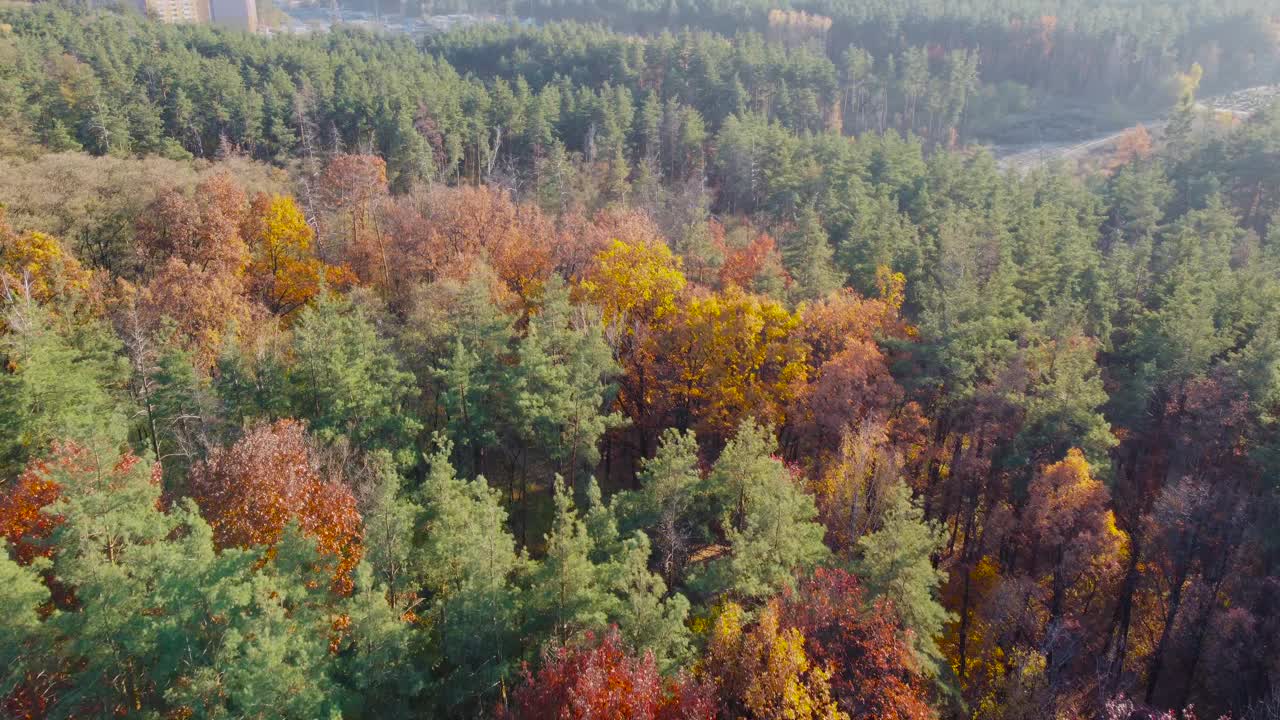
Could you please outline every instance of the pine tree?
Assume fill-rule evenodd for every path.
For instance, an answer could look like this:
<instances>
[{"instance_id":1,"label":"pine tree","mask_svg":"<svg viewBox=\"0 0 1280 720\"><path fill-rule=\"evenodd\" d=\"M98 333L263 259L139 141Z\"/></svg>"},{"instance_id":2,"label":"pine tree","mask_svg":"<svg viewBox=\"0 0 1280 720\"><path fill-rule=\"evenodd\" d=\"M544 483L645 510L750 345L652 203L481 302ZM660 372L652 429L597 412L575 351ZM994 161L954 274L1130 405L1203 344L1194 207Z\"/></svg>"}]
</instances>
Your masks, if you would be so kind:
<instances>
[{"instance_id":1,"label":"pine tree","mask_svg":"<svg viewBox=\"0 0 1280 720\"><path fill-rule=\"evenodd\" d=\"M889 488L879 529L858 539L854 572L869 590L870 599L886 598L891 602L906 628L912 631L914 647L924 669L935 675L940 671L942 657L936 642L950 616L939 601L938 589L946 579L946 573L935 569L931 557L943 544L942 530L936 524L925 520L921 510L911 497L911 490L902 482Z\"/></svg>"},{"instance_id":2,"label":"pine tree","mask_svg":"<svg viewBox=\"0 0 1280 720\"><path fill-rule=\"evenodd\" d=\"M600 574L591 559L594 542L585 523L574 508L571 492L558 477L554 492L555 514L552 526L545 540L546 551L544 557L530 574L526 598L527 614L526 637L538 644L549 639L562 644L582 632L604 630L616 602L600 581Z\"/></svg>"},{"instance_id":3,"label":"pine tree","mask_svg":"<svg viewBox=\"0 0 1280 720\"><path fill-rule=\"evenodd\" d=\"M428 604L421 610L431 618L436 652L442 663L436 672L442 708L446 713L458 712L461 707L488 697L512 671L518 656L515 633L520 605L512 580L523 568L523 558L516 552L514 539L506 528L506 514L498 495L481 476L470 482L458 478L448 459L452 449L445 441L429 459L430 472L417 494L422 510L418 543L410 558Z\"/></svg>"},{"instance_id":4,"label":"pine tree","mask_svg":"<svg viewBox=\"0 0 1280 720\"><path fill-rule=\"evenodd\" d=\"M463 284L458 299L458 306L443 335L446 356L430 370L437 387L437 399L445 413L449 437L455 449L455 460L466 474L479 474L485 454L513 434L512 384L515 380L508 361L514 339L513 319L492 300L487 274L478 270Z\"/></svg>"},{"instance_id":5,"label":"pine tree","mask_svg":"<svg viewBox=\"0 0 1280 720\"><path fill-rule=\"evenodd\" d=\"M49 639L44 637L39 608L49 600L49 593L35 569L22 566L9 558L9 547L0 544L0 617L5 617L5 622L0 624L0 697L7 697L24 678L28 670L38 667L39 656L49 645Z\"/></svg>"},{"instance_id":6,"label":"pine tree","mask_svg":"<svg viewBox=\"0 0 1280 720\"><path fill-rule=\"evenodd\" d=\"M624 204L630 192L630 185L628 181L630 174L630 169L621 143L616 145L613 155L609 161L605 188L602 190L607 203L620 205Z\"/></svg>"},{"instance_id":7,"label":"pine tree","mask_svg":"<svg viewBox=\"0 0 1280 720\"><path fill-rule=\"evenodd\" d=\"M518 436L528 447L543 448L555 467L576 486L581 474L600 461L599 442L605 432L622 424L622 416L605 410L615 394L611 378L619 373L598 321L575 319L575 309L570 305L568 287L555 275L544 287L542 303L538 313L530 318L528 331L517 347L518 366L514 372L514 402L517 415L514 422Z\"/></svg>"},{"instance_id":8,"label":"pine tree","mask_svg":"<svg viewBox=\"0 0 1280 720\"><path fill-rule=\"evenodd\" d=\"M572 185L574 169L563 143L558 139L553 139L548 146L545 156L540 159L536 166L536 196L539 204L545 211L555 214L562 213L568 209L572 195Z\"/></svg>"},{"instance_id":9,"label":"pine tree","mask_svg":"<svg viewBox=\"0 0 1280 720\"><path fill-rule=\"evenodd\" d=\"M657 565L668 585L678 583L682 578L692 542L703 539L694 536L700 529L692 513L696 493L702 480L698 464L698 447L693 433L669 429L661 436L655 457L642 461L639 476L641 490L618 495L613 500L621 523L628 528L644 529L653 539Z\"/></svg>"},{"instance_id":10,"label":"pine tree","mask_svg":"<svg viewBox=\"0 0 1280 720\"><path fill-rule=\"evenodd\" d=\"M603 502L598 484L592 479L588 487L585 523L593 545L591 557L597 568L601 582L618 599L609 621L618 628L631 647L650 651L663 669L675 668L687 659L691 651L689 634L685 622L690 607L688 601L678 593L667 597L667 586L660 576L649 571L648 564L651 553L649 541L644 532L620 533L613 505Z\"/></svg>"},{"instance_id":11,"label":"pine tree","mask_svg":"<svg viewBox=\"0 0 1280 720\"><path fill-rule=\"evenodd\" d=\"M382 451L373 454L369 461L372 469L370 484L360 495L360 509L364 524L364 557L377 581L386 588L388 602L393 609L406 610L415 602L416 588L414 584L421 574L415 566L416 556L414 542L415 531L423 511L422 507L404 493L404 480L396 470L394 461L388 452Z\"/></svg>"},{"instance_id":12,"label":"pine tree","mask_svg":"<svg viewBox=\"0 0 1280 720\"><path fill-rule=\"evenodd\" d=\"M801 490L792 474L773 453L775 445L771 430L747 419L729 442L704 483L704 490L713 500L729 550L727 556L711 561L690 583L706 595L716 595L726 592L753 599L770 597L780 589L793 586L795 571L808 570L827 559L829 552L823 543L824 529L816 520L817 511L813 498Z\"/></svg>"},{"instance_id":13,"label":"pine tree","mask_svg":"<svg viewBox=\"0 0 1280 720\"><path fill-rule=\"evenodd\" d=\"M48 310L24 298L10 306L6 322L11 331L0 337L0 355L6 366L0 373L0 476L14 477L29 458L43 455L53 440L70 440L93 444L108 453L118 448L124 439L126 427L123 405L114 394L128 378L127 364L119 354L119 343L109 332L93 323L67 331L60 329Z\"/></svg>"},{"instance_id":14,"label":"pine tree","mask_svg":"<svg viewBox=\"0 0 1280 720\"><path fill-rule=\"evenodd\" d=\"M613 624L634 647L650 649L664 666L671 666L687 658L690 641L684 623L690 605L678 594L667 599L665 583L647 568L650 551L647 539L640 533L621 535L611 508L603 503L595 481L589 483L587 512L580 516L573 503L572 492L558 479L555 486L555 520L546 541L546 556L531 573L526 595L528 616L526 637L538 642L552 639L561 645L586 632L600 632Z\"/></svg>"},{"instance_id":15,"label":"pine tree","mask_svg":"<svg viewBox=\"0 0 1280 720\"><path fill-rule=\"evenodd\" d=\"M337 694L342 707L342 717L355 720L410 716L421 711L429 696L428 672L422 650L421 636L401 609L388 604L387 598L394 595L394 590L375 581L373 567L363 563L356 572L353 592L339 607L343 633L331 647L336 653L332 675L341 688Z\"/></svg>"},{"instance_id":16,"label":"pine tree","mask_svg":"<svg viewBox=\"0 0 1280 720\"><path fill-rule=\"evenodd\" d=\"M326 295L299 315L294 331L293 350L297 359L289 373L291 409L295 417L308 419L313 434L331 443L341 436L346 436L359 447L405 450L421 425L411 414L412 375L402 370L387 341L380 336L362 309L336 296Z\"/></svg>"},{"instance_id":17,"label":"pine tree","mask_svg":"<svg viewBox=\"0 0 1280 720\"><path fill-rule=\"evenodd\" d=\"M783 244L783 258L787 269L795 282L794 296L800 300L812 300L821 298L843 285L834 265L834 251L816 210L811 204L802 210L794 231L787 236Z\"/></svg>"},{"instance_id":18,"label":"pine tree","mask_svg":"<svg viewBox=\"0 0 1280 720\"><path fill-rule=\"evenodd\" d=\"M61 489L59 500L47 510L61 518L54 531L52 575L58 587L73 590L75 602L60 601L60 610L46 621L57 657L73 660L59 671L67 673L54 691L54 715L80 715L104 707L161 715L186 706L202 716L222 717L251 708L253 716L303 718L331 715L338 692L329 680L331 605L336 599L327 588L328 567L312 543L291 527L267 562L260 548L215 550L212 530L189 499L163 511L157 470L134 456L105 456L75 444L59 444L44 470Z\"/></svg>"}]
</instances>

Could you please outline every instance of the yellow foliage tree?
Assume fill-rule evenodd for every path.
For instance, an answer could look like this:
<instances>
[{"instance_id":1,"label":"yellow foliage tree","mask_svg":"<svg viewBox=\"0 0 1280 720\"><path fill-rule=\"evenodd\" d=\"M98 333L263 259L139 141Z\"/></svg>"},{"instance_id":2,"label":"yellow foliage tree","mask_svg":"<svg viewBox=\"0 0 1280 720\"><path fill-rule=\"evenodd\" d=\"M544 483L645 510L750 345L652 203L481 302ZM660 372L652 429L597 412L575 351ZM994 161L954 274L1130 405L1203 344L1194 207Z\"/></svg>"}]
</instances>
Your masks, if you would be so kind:
<instances>
[{"instance_id":1,"label":"yellow foliage tree","mask_svg":"<svg viewBox=\"0 0 1280 720\"><path fill-rule=\"evenodd\" d=\"M803 389L807 378L805 345L798 332L799 319L774 300L748 293L733 285L721 293L692 296L673 321L667 339L661 343L670 365L663 379L670 406L685 414L700 435L706 433L724 437L732 433L748 415L765 423L781 425L786 407Z\"/></svg>"},{"instance_id":2,"label":"yellow foliage tree","mask_svg":"<svg viewBox=\"0 0 1280 720\"><path fill-rule=\"evenodd\" d=\"M0 293L18 295L29 294L32 299L43 304L49 304L82 296L89 290L93 276L62 245L55 237L39 232L16 233L6 224L2 208L0 210Z\"/></svg>"},{"instance_id":3,"label":"yellow foliage tree","mask_svg":"<svg viewBox=\"0 0 1280 720\"><path fill-rule=\"evenodd\" d=\"M717 685L723 702L732 712L744 717L764 719L785 718L789 720L848 720L848 716L839 710L830 690L831 669L814 665L805 654L803 634L796 628L780 628L777 605L773 602L763 608L757 622L749 631L744 628L744 610L736 604L728 603L722 609L714 623L700 671Z\"/></svg>"},{"instance_id":4,"label":"yellow foliage tree","mask_svg":"<svg viewBox=\"0 0 1280 720\"><path fill-rule=\"evenodd\" d=\"M253 201L242 233L251 245L251 260L246 272L246 284L251 293L275 314L287 316L310 302L319 292L322 282L332 286L350 283L351 276L345 269L325 264L315 256L315 234L294 199L288 196L259 194Z\"/></svg>"},{"instance_id":5,"label":"yellow foliage tree","mask_svg":"<svg viewBox=\"0 0 1280 720\"><path fill-rule=\"evenodd\" d=\"M1035 579L1045 588L1047 607L1051 620L1066 616L1080 618L1095 604L1088 601L1103 587L1118 580L1128 557L1129 536L1117 527L1107 487L1092 475L1090 467L1081 450L1072 448L1063 460L1045 467L1029 485L1023 531L1028 543L1039 551L1032 559Z\"/></svg>"},{"instance_id":6,"label":"yellow foliage tree","mask_svg":"<svg viewBox=\"0 0 1280 720\"><path fill-rule=\"evenodd\" d=\"M601 310L603 320L611 335L621 333L634 335L642 325L651 326L663 322L675 312L677 297L687 284L680 261L664 243L646 242L630 244L615 240L594 258L579 287L586 299Z\"/></svg>"},{"instance_id":7,"label":"yellow foliage tree","mask_svg":"<svg viewBox=\"0 0 1280 720\"><path fill-rule=\"evenodd\" d=\"M593 258L577 288L577 294L584 300L600 309L606 336L624 373L620 383L618 402L620 409L630 418L643 437L655 440L657 431L663 424L658 401L657 362L667 352L657 347L677 310L677 301L687 285L680 261L665 244L655 241L630 243L615 240Z\"/></svg>"}]
</instances>

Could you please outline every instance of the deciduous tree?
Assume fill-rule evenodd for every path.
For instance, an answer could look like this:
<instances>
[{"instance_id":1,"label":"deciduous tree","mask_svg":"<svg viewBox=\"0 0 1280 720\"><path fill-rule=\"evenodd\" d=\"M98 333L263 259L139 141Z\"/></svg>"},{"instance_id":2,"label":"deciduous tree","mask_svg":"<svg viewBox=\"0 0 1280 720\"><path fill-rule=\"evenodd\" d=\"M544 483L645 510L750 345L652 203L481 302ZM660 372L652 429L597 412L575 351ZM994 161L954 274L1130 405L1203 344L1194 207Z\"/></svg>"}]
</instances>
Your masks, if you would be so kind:
<instances>
[{"instance_id":1,"label":"deciduous tree","mask_svg":"<svg viewBox=\"0 0 1280 720\"><path fill-rule=\"evenodd\" d=\"M316 539L319 548L331 564L333 590L344 594L352 589L351 574L363 555L361 519L350 489L335 481L321 479L315 467L301 422L283 420L253 429L231 447L212 452L208 460L193 468L190 491L213 530L214 538L220 547L276 546L288 524L296 521L303 531Z\"/></svg>"}]
</instances>

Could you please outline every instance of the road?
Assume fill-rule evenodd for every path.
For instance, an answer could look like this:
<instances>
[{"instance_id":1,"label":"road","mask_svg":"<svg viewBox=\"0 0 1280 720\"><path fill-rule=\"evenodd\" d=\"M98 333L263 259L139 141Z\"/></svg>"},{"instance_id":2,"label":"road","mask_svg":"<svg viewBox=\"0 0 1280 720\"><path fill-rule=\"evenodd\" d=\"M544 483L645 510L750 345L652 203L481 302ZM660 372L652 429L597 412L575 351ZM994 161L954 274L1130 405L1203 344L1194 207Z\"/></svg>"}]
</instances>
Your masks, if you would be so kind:
<instances>
[{"instance_id":1,"label":"road","mask_svg":"<svg viewBox=\"0 0 1280 720\"><path fill-rule=\"evenodd\" d=\"M991 148L1001 167L1022 172L1058 161L1079 160L1095 150L1113 144L1128 131L1128 128L1094 137L1080 142L1050 142L1027 146L995 146ZM1246 117L1262 104L1280 98L1280 86L1261 86L1207 99L1197 104L1197 109L1230 113L1239 117ZM1165 118L1143 123L1152 134L1158 134L1168 122Z\"/></svg>"},{"instance_id":2,"label":"road","mask_svg":"<svg viewBox=\"0 0 1280 720\"><path fill-rule=\"evenodd\" d=\"M1006 169L1025 171L1057 161L1079 159L1094 150L1117 142L1129 130L1127 129L1100 136L1078 143L1046 143L1001 155L998 148L993 148L997 153L999 165ZM1161 121L1155 123L1145 124L1149 131L1158 131L1163 129L1165 122Z\"/></svg>"}]
</instances>

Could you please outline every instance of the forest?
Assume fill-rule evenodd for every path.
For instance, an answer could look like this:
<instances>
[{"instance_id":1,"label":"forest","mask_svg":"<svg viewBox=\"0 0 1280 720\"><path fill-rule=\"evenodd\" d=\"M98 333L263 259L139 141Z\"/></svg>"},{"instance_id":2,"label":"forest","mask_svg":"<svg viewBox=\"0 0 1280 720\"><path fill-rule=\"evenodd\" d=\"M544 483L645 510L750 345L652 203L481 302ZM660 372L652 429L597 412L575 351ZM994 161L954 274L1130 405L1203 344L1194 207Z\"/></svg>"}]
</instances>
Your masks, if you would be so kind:
<instances>
[{"instance_id":1,"label":"forest","mask_svg":"<svg viewBox=\"0 0 1280 720\"><path fill-rule=\"evenodd\" d=\"M265 36L151 21L130 10L0 3L0 717L23 718L491 718L495 720L1276 720L1280 715L1280 285L1280 105L1232 118L1197 106L1203 87L1279 80L1280 27L1264 3L1060 2L1064 30L1040 66L1002 54L1045 52L1018 39L1004 3L949 4L844 2L766 13L753 2L626 4L605 2L614 26L582 23L580 5L538 5L559 21L477 27L419 39L339 27L326 34ZM1134 128L1089 162L1010 170L972 141L977 121L1004 113L989 93L1019 70L1028 86L1166 104L1167 124ZM1127 77L1089 48L1143 28L1170 45L1126 47ZM1182 34L1155 34L1154 9ZM890 48L873 27L900 27ZM1216 42L1217 66L1195 55Z\"/></svg>"}]
</instances>

